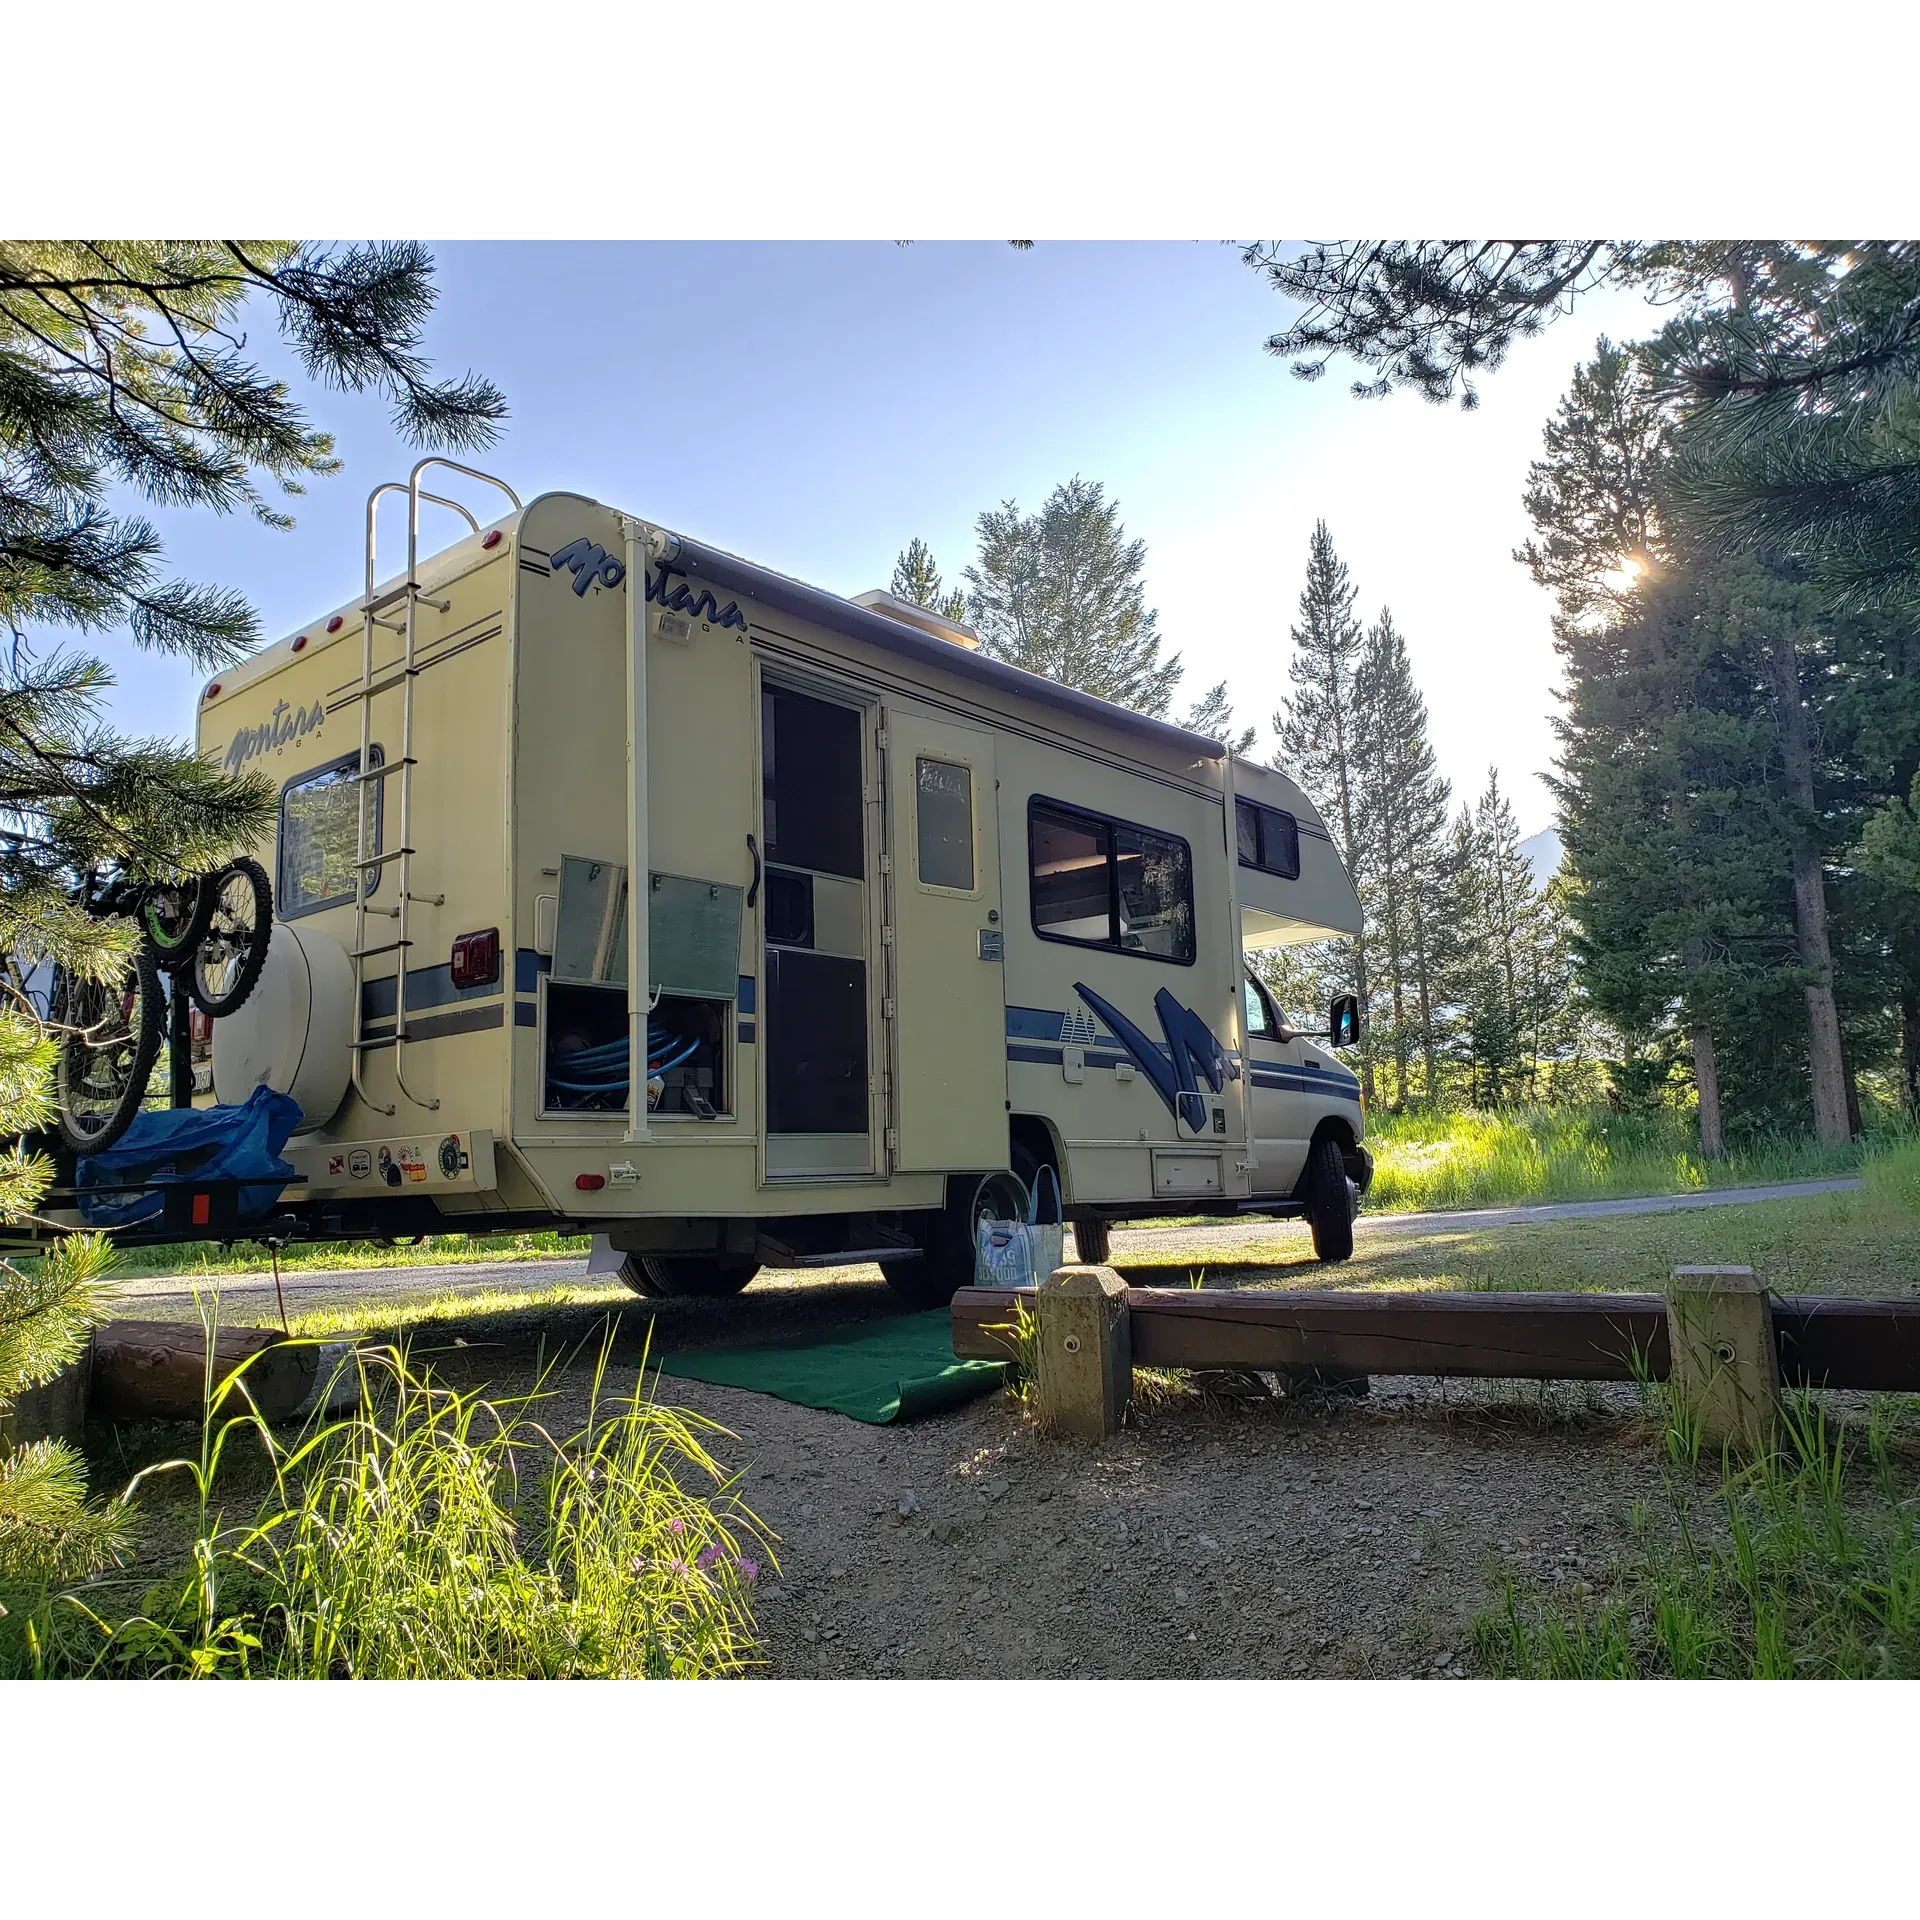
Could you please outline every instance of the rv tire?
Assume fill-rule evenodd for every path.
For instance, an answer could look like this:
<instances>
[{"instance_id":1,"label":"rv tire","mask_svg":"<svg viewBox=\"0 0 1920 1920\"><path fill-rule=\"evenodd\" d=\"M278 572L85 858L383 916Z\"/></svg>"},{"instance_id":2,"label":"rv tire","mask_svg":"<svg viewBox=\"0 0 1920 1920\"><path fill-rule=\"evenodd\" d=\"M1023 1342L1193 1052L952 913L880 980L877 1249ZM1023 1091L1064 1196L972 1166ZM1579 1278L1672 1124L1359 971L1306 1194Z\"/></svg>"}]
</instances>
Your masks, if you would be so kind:
<instances>
[{"instance_id":1,"label":"rv tire","mask_svg":"<svg viewBox=\"0 0 1920 1920\"><path fill-rule=\"evenodd\" d=\"M634 1292L650 1298L727 1297L740 1293L758 1274L761 1264L750 1256L732 1255L677 1256L628 1254L623 1262L620 1277Z\"/></svg>"},{"instance_id":2,"label":"rv tire","mask_svg":"<svg viewBox=\"0 0 1920 1920\"><path fill-rule=\"evenodd\" d=\"M1097 1216L1079 1216L1072 1221L1076 1260L1082 1265L1104 1265L1109 1262L1111 1251L1111 1222Z\"/></svg>"},{"instance_id":3,"label":"rv tire","mask_svg":"<svg viewBox=\"0 0 1920 1920\"><path fill-rule=\"evenodd\" d=\"M1353 1194L1339 1140L1329 1133L1314 1140L1309 1155L1306 1185L1306 1211L1316 1257L1324 1264L1349 1260L1353 1251Z\"/></svg>"}]
</instances>

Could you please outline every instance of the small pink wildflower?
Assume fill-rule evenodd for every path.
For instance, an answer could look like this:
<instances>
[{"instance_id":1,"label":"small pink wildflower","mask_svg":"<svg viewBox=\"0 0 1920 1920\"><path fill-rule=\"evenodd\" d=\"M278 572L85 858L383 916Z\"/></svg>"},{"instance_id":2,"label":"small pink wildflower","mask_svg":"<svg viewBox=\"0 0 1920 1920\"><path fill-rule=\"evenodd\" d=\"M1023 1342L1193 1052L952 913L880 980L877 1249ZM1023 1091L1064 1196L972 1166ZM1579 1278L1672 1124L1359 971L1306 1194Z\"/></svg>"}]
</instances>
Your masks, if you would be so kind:
<instances>
[{"instance_id":1,"label":"small pink wildflower","mask_svg":"<svg viewBox=\"0 0 1920 1920\"><path fill-rule=\"evenodd\" d=\"M676 1517L668 1522L667 1530L676 1536L684 1534L685 1529L685 1522L683 1518Z\"/></svg>"},{"instance_id":2,"label":"small pink wildflower","mask_svg":"<svg viewBox=\"0 0 1920 1920\"><path fill-rule=\"evenodd\" d=\"M758 1568L756 1561L745 1558L736 1558L733 1563L735 1569L742 1581L748 1584L753 1584L757 1578Z\"/></svg>"}]
</instances>

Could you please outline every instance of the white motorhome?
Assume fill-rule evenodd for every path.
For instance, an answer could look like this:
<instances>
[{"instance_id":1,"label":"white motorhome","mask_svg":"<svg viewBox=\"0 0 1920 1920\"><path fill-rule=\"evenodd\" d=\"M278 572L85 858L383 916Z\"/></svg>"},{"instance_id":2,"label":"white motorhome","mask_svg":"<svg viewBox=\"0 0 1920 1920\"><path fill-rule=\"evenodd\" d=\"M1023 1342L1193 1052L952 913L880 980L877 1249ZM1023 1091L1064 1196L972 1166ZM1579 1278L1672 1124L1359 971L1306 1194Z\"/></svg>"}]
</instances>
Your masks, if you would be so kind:
<instances>
[{"instance_id":1,"label":"white motorhome","mask_svg":"<svg viewBox=\"0 0 1920 1920\"><path fill-rule=\"evenodd\" d=\"M975 1219L1023 1211L1039 1168L1052 1166L1083 1250L1097 1257L1114 1219L1243 1211L1307 1216L1323 1258L1344 1258L1370 1167L1356 1077L1284 1019L1247 965L1255 949L1357 931L1360 907L1322 820L1295 783L1199 737L985 657L970 631L880 593L845 600L574 493L549 493L484 525L429 558L420 553L420 518L453 504L422 489L437 461L370 499L364 590L205 687L199 744L228 769L265 771L282 792L275 844L255 850L273 878L274 926L259 986L211 1030L202 1101L238 1102L264 1080L301 1105L284 1213L327 1238L557 1227L607 1236L636 1288L662 1294L736 1291L762 1267L874 1260L908 1297L941 1301L970 1276ZM372 528L384 493L405 499L407 570L378 581Z\"/></svg>"}]
</instances>

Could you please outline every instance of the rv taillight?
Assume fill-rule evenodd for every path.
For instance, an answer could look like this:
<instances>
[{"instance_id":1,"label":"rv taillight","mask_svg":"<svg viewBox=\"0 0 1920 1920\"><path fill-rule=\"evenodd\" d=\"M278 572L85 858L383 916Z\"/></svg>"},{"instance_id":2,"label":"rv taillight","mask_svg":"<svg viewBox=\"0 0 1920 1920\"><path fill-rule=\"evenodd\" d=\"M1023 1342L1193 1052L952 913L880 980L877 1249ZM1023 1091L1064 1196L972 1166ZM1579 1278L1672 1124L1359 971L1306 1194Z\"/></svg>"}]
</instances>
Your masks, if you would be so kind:
<instances>
[{"instance_id":1,"label":"rv taillight","mask_svg":"<svg viewBox=\"0 0 1920 1920\"><path fill-rule=\"evenodd\" d=\"M339 631L343 624L343 616L336 614L330 618L326 625L326 630L329 634Z\"/></svg>"},{"instance_id":2,"label":"rv taillight","mask_svg":"<svg viewBox=\"0 0 1920 1920\"><path fill-rule=\"evenodd\" d=\"M606 1186L606 1176L598 1173L582 1173L577 1175L574 1183L578 1191L599 1191Z\"/></svg>"},{"instance_id":3,"label":"rv taillight","mask_svg":"<svg viewBox=\"0 0 1920 1920\"><path fill-rule=\"evenodd\" d=\"M500 977L500 942L497 928L459 935L452 944L450 967L452 984L456 988L468 988L496 984Z\"/></svg>"},{"instance_id":4,"label":"rv taillight","mask_svg":"<svg viewBox=\"0 0 1920 1920\"><path fill-rule=\"evenodd\" d=\"M211 1044L213 1023L210 1017L197 1008L190 1008L188 1016L190 1044L200 1048Z\"/></svg>"}]
</instances>

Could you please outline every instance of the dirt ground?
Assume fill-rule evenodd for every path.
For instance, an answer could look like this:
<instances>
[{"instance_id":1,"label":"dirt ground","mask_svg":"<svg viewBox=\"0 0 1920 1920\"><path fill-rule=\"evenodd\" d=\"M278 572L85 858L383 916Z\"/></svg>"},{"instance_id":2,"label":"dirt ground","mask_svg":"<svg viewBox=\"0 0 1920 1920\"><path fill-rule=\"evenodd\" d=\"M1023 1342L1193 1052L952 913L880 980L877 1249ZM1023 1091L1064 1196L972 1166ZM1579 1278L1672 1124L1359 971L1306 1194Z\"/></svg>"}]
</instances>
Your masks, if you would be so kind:
<instances>
[{"instance_id":1,"label":"dirt ground","mask_svg":"<svg viewBox=\"0 0 1920 1920\"><path fill-rule=\"evenodd\" d=\"M1503 1566L1523 1580L1595 1580L1624 1542L1633 1499L1658 1490L1658 1448L1629 1391L1519 1392L1381 1379L1366 1399L1242 1400L1187 1389L1149 1396L1128 1431L1102 1445L1039 1439L1020 1402L1004 1391L912 1426L875 1427L733 1389L664 1378L660 1398L711 1417L738 1438L715 1440L714 1455L743 1474L741 1498L777 1537L756 1610L772 1677L1449 1677L1472 1672L1469 1619L1496 1597ZM435 1357L449 1376L509 1393L532 1383L526 1360L467 1347ZM655 1346L680 1343L674 1320L730 1317L746 1303L666 1303L654 1321ZM556 1431L585 1403L587 1359L560 1377L543 1421ZM830 1323L887 1307L869 1288L838 1286ZM609 1387L632 1390L635 1355L624 1328ZM829 1302L794 1300L808 1321Z\"/></svg>"}]
</instances>

